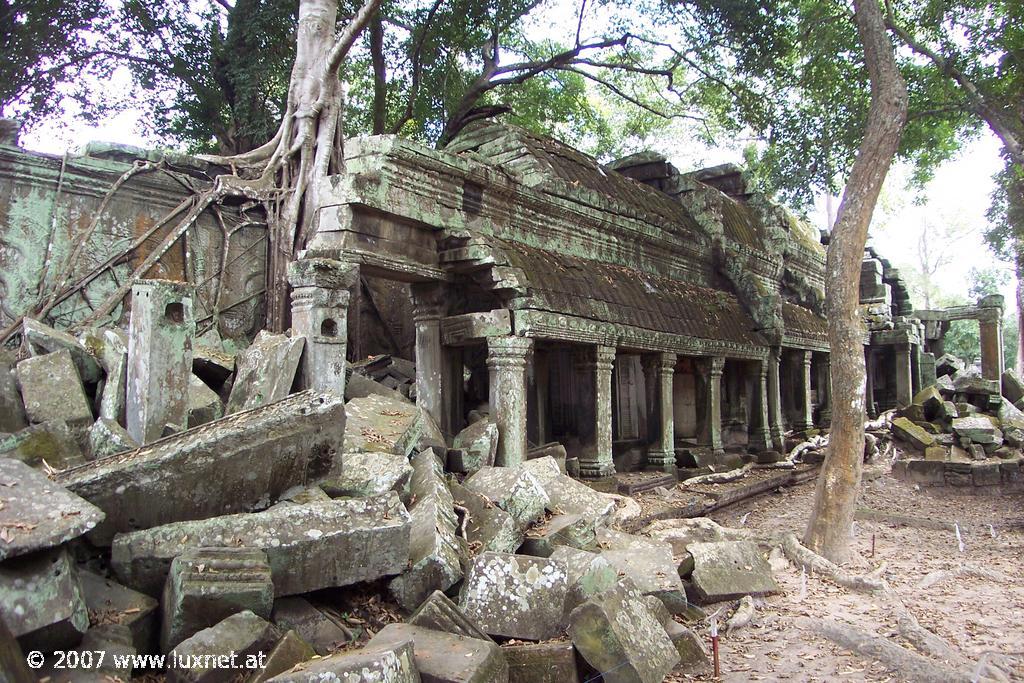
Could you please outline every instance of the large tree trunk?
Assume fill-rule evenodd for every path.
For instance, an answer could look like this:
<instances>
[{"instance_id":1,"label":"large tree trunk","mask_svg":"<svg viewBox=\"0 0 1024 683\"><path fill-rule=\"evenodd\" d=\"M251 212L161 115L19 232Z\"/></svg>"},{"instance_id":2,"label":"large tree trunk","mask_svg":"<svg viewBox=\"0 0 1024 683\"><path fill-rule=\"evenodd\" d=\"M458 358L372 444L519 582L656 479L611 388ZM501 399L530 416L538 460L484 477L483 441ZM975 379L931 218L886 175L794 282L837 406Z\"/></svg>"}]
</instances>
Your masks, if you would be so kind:
<instances>
[{"instance_id":1,"label":"large tree trunk","mask_svg":"<svg viewBox=\"0 0 1024 683\"><path fill-rule=\"evenodd\" d=\"M833 390L833 406L830 451L818 480L814 505L805 538L807 546L837 563L847 558L863 463L866 378L863 347L863 325L859 310L859 276L871 218L884 180L898 147L906 117L908 101L905 83L900 75L877 0L854 0L855 18L871 83L871 99L864 137L845 189L827 252L826 296Z\"/></svg>"},{"instance_id":2,"label":"large tree trunk","mask_svg":"<svg viewBox=\"0 0 1024 683\"><path fill-rule=\"evenodd\" d=\"M1010 181L1007 191L1007 221L1014 229L1015 238L1014 244L1016 287L1016 306L1018 335L1015 368L1016 375L1020 378L1024 378L1024 180Z\"/></svg>"}]
</instances>

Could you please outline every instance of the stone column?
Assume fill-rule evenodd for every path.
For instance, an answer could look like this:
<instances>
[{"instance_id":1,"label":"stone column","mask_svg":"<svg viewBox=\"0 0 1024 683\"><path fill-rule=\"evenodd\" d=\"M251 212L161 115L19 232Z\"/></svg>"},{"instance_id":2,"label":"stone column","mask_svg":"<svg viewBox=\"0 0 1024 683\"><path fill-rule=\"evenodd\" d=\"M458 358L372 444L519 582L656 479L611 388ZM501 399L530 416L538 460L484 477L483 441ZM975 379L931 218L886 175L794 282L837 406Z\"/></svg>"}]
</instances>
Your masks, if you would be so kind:
<instances>
[{"instance_id":1,"label":"stone column","mask_svg":"<svg viewBox=\"0 0 1024 683\"><path fill-rule=\"evenodd\" d=\"M781 453L785 451L784 434L782 415L782 407L780 379L781 347L773 345L770 349L767 361L767 381L768 401L769 431L774 449Z\"/></svg>"},{"instance_id":2,"label":"stone column","mask_svg":"<svg viewBox=\"0 0 1024 683\"><path fill-rule=\"evenodd\" d=\"M912 380L911 351L909 343L903 343L894 345L895 361L896 387L896 398L897 406L902 407L908 406L912 401Z\"/></svg>"},{"instance_id":3,"label":"stone column","mask_svg":"<svg viewBox=\"0 0 1024 683\"><path fill-rule=\"evenodd\" d=\"M514 336L487 337L488 349L487 364L490 375L490 401L491 413L499 431L499 439L496 462L500 466L513 466L526 460L527 444L527 395L526 372L527 357L533 345L533 339Z\"/></svg>"},{"instance_id":4,"label":"stone column","mask_svg":"<svg viewBox=\"0 0 1024 683\"><path fill-rule=\"evenodd\" d=\"M288 279L292 288L291 303L293 336L305 337L305 343L299 371L301 388L328 391L343 397L345 392L348 315L351 288L358 276L358 267L354 264L323 258L310 258L294 261L288 267Z\"/></svg>"},{"instance_id":5,"label":"stone column","mask_svg":"<svg viewBox=\"0 0 1024 683\"><path fill-rule=\"evenodd\" d=\"M873 420L877 415L877 409L874 398L875 351L870 347L865 347L865 354L866 378L865 390L866 394L865 399L865 407L867 416Z\"/></svg>"},{"instance_id":6,"label":"stone column","mask_svg":"<svg viewBox=\"0 0 1024 683\"><path fill-rule=\"evenodd\" d=\"M440 425L444 423L442 399L443 371L443 362L440 323L445 311L444 292L442 285L435 283L418 283L412 285L413 316L415 327L415 351L417 404L421 407Z\"/></svg>"},{"instance_id":7,"label":"stone column","mask_svg":"<svg viewBox=\"0 0 1024 683\"><path fill-rule=\"evenodd\" d=\"M814 354L810 351L803 351L800 358L801 364L800 371L799 394L797 398L797 417L794 429L801 431L806 431L814 428L813 419L813 409L811 397L811 366Z\"/></svg>"},{"instance_id":8,"label":"stone column","mask_svg":"<svg viewBox=\"0 0 1024 683\"><path fill-rule=\"evenodd\" d=\"M820 419L823 427L831 424L831 400L832 396L831 385L831 374L830 355L825 354L822 359L819 365L818 384L818 391L820 411Z\"/></svg>"},{"instance_id":9,"label":"stone column","mask_svg":"<svg viewBox=\"0 0 1024 683\"><path fill-rule=\"evenodd\" d=\"M194 287L186 283L157 280L141 280L133 285L129 334L126 400L126 427L133 439L142 444L161 438L167 424L181 431L187 427L188 391L192 365L192 346L195 333L193 306Z\"/></svg>"},{"instance_id":10,"label":"stone column","mask_svg":"<svg viewBox=\"0 0 1024 683\"><path fill-rule=\"evenodd\" d=\"M754 405L748 429L748 449L752 452L759 452L771 450L773 446L770 429L769 408L769 361L762 361L755 367L754 388Z\"/></svg>"},{"instance_id":11,"label":"stone column","mask_svg":"<svg viewBox=\"0 0 1024 683\"><path fill-rule=\"evenodd\" d=\"M725 360L722 356L707 359L702 365L704 377L704 409L703 413L704 419L700 432L700 445L709 447L715 452L723 451L721 433L721 383Z\"/></svg>"},{"instance_id":12,"label":"stone column","mask_svg":"<svg viewBox=\"0 0 1024 683\"><path fill-rule=\"evenodd\" d=\"M668 472L675 473L673 385L677 356L673 353L660 353L653 358L656 401L650 408L656 416L655 431L650 433L650 444L648 448L647 461L648 468Z\"/></svg>"},{"instance_id":13,"label":"stone column","mask_svg":"<svg viewBox=\"0 0 1024 683\"><path fill-rule=\"evenodd\" d=\"M614 347L598 345L594 349L594 354L589 364L593 375L593 392L592 396L594 423L589 439L584 445L580 460L580 477L587 479L605 479L615 474L612 449L612 372L616 351Z\"/></svg>"},{"instance_id":14,"label":"stone column","mask_svg":"<svg viewBox=\"0 0 1024 683\"><path fill-rule=\"evenodd\" d=\"M980 344L981 354L982 376L986 379L1000 381L1002 374L1004 361L1003 356L1001 309L991 309L994 313L986 311L984 316L979 319Z\"/></svg>"},{"instance_id":15,"label":"stone column","mask_svg":"<svg viewBox=\"0 0 1024 683\"><path fill-rule=\"evenodd\" d=\"M916 395L923 387L922 383L920 362L921 354L921 346L918 344L912 344L911 350L912 386L911 395Z\"/></svg>"}]
</instances>

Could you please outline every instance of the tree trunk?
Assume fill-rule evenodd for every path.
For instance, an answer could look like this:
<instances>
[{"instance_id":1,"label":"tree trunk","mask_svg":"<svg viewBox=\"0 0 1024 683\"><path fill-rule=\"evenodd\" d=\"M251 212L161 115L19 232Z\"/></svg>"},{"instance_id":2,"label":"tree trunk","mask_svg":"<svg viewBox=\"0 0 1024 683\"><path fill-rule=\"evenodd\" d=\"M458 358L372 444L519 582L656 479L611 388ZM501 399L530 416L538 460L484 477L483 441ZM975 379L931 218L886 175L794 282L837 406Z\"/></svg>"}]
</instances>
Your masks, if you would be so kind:
<instances>
[{"instance_id":1,"label":"tree trunk","mask_svg":"<svg viewBox=\"0 0 1024 683\"><path fill-rule=\"evenodd\" d=\"M369 35L372 65L374 76L374 91L372 113L372 134L379 135L385 132L387 124L387 79L386 62L384 52L384 32L382 16L378 13L371 22L369 29Z\"/></svg>"},{"instance_id":2,"label":"tree trunk","mask_svg":"<svg viewBox=\"0 0 1024 683\"><path fill-rule=\"evenodd\" d=\"M818 480L814 505L805 537L805 545L835 562L847 560L863 462L866 379L863 346L864 329L859 310L859 276L871 218L883 183L899 144L907 113L908 101L906 86L897 68L878 0L854 0L855 19L871 84L871 99L864 137L844 192L827 252L826 295L833 389L833 405L830 451Z\"/></svg>"},{"instance_id":3,"label":"tree trunk","mask_svg":"<svg viewBox=\"0 0 1024 683\"><path fill-rule=\"evenodd\" d=\"M1016 179L1010 181L1007 191L1007 222L1012 226L1015 235L1014 244L1016 287L1016 306L1018 335L1017 344L1017 353L1015 365L1015 371L1018 378L1024 379L1024 180Z\"/></svg>"}]
</instances>

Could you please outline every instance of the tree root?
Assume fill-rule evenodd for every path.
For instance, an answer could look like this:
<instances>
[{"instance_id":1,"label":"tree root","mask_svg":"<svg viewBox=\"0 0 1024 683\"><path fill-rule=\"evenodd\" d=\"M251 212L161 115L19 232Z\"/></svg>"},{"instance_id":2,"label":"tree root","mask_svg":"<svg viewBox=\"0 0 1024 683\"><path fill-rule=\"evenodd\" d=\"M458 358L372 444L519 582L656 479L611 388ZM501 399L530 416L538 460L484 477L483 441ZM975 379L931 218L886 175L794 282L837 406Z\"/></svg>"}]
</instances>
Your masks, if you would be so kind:
<instances>
[{"instance_id":1,"label":"tree root","mask_svg":"<svg viewBox=\"0 0 1024 683\"><path fill-rule=\"evenodd\" d=\"M715 484L731 482L743 478L753 467L753 463L748 463L736 469L718 473L713 473L699 476L688 479L680 483L680 486L688 486L706 484Z\"/></svg>"},{"instance_id":2,"label":"tree root","mask_svg":"<svg viewBox=\"0 0 1024 683\"><path fill-rule=\"evenodd\" d=\"M864 508L858 508L855 513L855 519L865 521L881 522L895 525L934 530L954 532L954 523L937 520L890 513ZM961 526L961 531L965 530Z\"/></svg>"},{"instance_id":3,"label":"tree root","mask_svg":"<svg viewBox=\"0 0 1024 683\"><path fill-rule=\"evenodd\" d=\"M740 599L736 612L730 617L726 623L726 635L731 634L731 632L748 626L752 620L755 613L755 605L752 597L748 595Z\"/></svg>"},{"instance_id":4,"label":"tree root","mask_svg":"<svg viewBox=\"0 0 1024 683\"><path fill-rule=\"evenodd\" d=\"M998 583L1006 583L1011 581L1011 577L999 572L982 568L974 567L965 565L957 567L951 570L939 571L932 572L926 575L918 585L918 588L925 589L955 578L966 577L971 577L984 579Z\"/></svg>"},{"instance_id":5,"label":"tree root","mask_svg":"<svg viewBox=\"0 0 1024 683\"><path fill-rule=\"evenodd\" d=\"M809 570L827 578L842 587L859 592L874 593L879 593L887 591L888 587L885 581L870 574L862 576L855 575L848 573L832 562L802 545L795 535L791 533L784 534L780 541L783 551L788 559L798 566L804 566Z\"/></svg>"}]
</instances>

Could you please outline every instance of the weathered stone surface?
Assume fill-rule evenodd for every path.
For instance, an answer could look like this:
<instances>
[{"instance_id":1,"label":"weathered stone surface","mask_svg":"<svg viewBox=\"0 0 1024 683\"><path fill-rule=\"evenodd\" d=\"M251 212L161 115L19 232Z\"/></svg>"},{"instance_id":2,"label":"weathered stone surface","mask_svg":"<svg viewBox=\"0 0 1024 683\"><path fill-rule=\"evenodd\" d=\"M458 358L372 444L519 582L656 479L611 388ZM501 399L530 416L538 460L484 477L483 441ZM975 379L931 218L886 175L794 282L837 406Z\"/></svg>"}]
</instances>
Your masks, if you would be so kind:
<instances>
[{"instance_id":1,"label":"weathered stone surface","mask_svg":"<svg viewBox=\"0 0 1024 683\"><path fill-rule=\"evenodd\" d=\"M566 475L562 472L556 459L550 456L529 459L521 467L535 476L549 499L548 509L564 514L577 514L593 521L595 525L606 524L615 508L615 503L605 495Z\"/></svg>"},{"instance_id":2,"label":"weathered stone surface","mask_svg":"<svg viewBox=\"0 0 1024 683\"><path fill-rule=\"evenodd\" d=\"M133 672L131 656L136 655L137 651L132 642L130 631L124 626L116 624L107 624L91 626L74 651L75 655L69 652L63 668L52 668L49 664L57 664L57 657L47 657L48 665L37 673L48 683L129 683ZM80 666L73 668L67 667L69 662L76 662ZM0 671L0 681L5 681ZM119 668L118 663L127 663Z\"/></svg>"},{"instance_id":3,"label":"weathered stone surface","mask_svg":"<svg viewBox=\"0 0 1024 683\"><path fill-rule=\"evenodd\" d=\"M606 529L599 529L597 535L602 557L606 560L622 574L627 575L644 594L653 595L662 600L671 612L678 613L684 611L687 602L682 582L678 572L678 561L674 559L673 548L669 543Z\"/></svg>"},{"instance_id":4,"label":"weathered stone surface","mask_svg":"<svg viewBox=\"0 0 1024 683\"><path fill-rule=\"evenodd\" d=\"M955 374L964 370L964 364L961 359L951 354L945 354L936 360L936 372L938 376L950 376Z\"/></svg>"},{"instance_id":5,"label":"weathered stone surface","mask_svg":"<svg viewBox=\"0 0 1024 683\"><path fill-rule=\"evenodd\" d=\"M88 434L90 455L94 459L138 448L139 445L120 424L110 419L101 417L91 427Z\"/></svg>"},{"instance_id":6,"label":"weathered stone surface","mask_svg":"<svg viewBox=\"0 0 1024 683\"><path fill-rule=\"evenodd\" d=\"M234 654L239 665L244 664L249 656L269 652L282 635L277 627L249 611L244 611L228 617L214 626L200 631L181 643L171 651L169 656L189 666L167 667L167 683L218 683L234 680L239 672L230 668L216 666L214 658L224 655L230 656ZM208 662L213 665L205 666Z\"/></svg>"},{"instance_id":7,"label":"weathered stone surface","mask_svg":"<svg viewBox=\"0 0 1024 683\"><path fill-rule=\"evenodd\" d=\"M688 672L702 671L708 668L709 662L707 652L700 637L690 629L680 623L675 621L660 600L652 596L645 596L647 605L665 630L679 654L680 662L676 670L681 667Z\"/></svg>"},{"instance_id":8,"label":"weathered stone surface","mask_svg":"<svg viewBox=\"0 0 1024 683\"><path fill-rule=\"evenodd\" d=\"M189 549L172 561L162 601L161 651L166 652L201 629L212 626L231 615L246 610L266 619L270 618L274 596L274 588L266 553L256 548L217 547Z\"/></svg>"},{"instance_id":9,"label":"weathered stone surface","mask_svg":"<svg viewBox=\"0 0 1024 683\"><path fill-rule=\"evenodd\" d=\"M972 478L974 486L986 486L999 485L1001 481L1001 476L1000 463L997 461L985 461L983 462L975 462L971 469Z\"/></svg>"},{"instance_id":10,"label":"weathered stone surface","mask_svg":"<svg viewBox=\"0 0 1024 683\"><path fill-rule=\"evenodd\" d=\"M262 671L251 679L249 683L264 683L276 676L288 672L297 665L306 662L315 657L317 652L294 631L288 631L267 655L265 665Z\"/></svg>"},{"instance_id":11,"label":"weathered stone surface","mask_svg":"<svg viewBox=\"0 0 1024 683\"><path fill-rule=\"evenodd\" d=\"M566 463L567 455L565 447L561 443L553 442L533 448L527 452L527 460L538 459L548 457L552 458L556 463L561 474L566 474Z\"/></svg>"},{"instance_id":12,"label":"weathered stone surface","mask_svg":"<svg viewBox=\"0 0 1024 683\"><path fill-rule=\"evenodd\" d=\"M320 657L326 655L348 642L349 634L325 613L304 598L296 596L277 598L273 606L272 621L283 630L295 631Z\"/></svg>"},{"instance_id":13,"label":"weathered stone surface","mask_svg":"<svg viewBox=\"0 0 1024 683\"><path fill-rule=\"evenodd\" d=\"M406 622L411 625L445 632L467 637L491 641L490 637L484 632L471 620L441 591L434 591L416 610Z\"/></svg>"},{"instance_id":14,"label":"weathered stone surface","mask_svg":"<svg viewBox=\"0 0 1024 683\"><path fill-rule=\"evenodd\" d=\"M731 540L730 529L723 527L713 520L706 517L696 517L692 518L661 520L653 522L644 528L642 534L658 541L663 541L670 544L674 554L680 556L687 552L687 548L690 543L706 542L715 542Z\"/></svg>"},{"instance_id":15,"label":"weathered stone surface","mask_svg":"<svg viewBox=\"0 0 1024 683\"><path fill-rule=\"evenodd\" d=\"M302 505L320 501L326 501L332 498L318 485L311 486L297 486L290 489L282 494L278 504L287 503L302 504Z\"/></svg>"},{"instance_id":16,"label":"weathered stone surface","mask_svg":"<svg viewBox=\"0 0 1024 683\"><path fill-rule=\"evenodd\" d=\"M0 357L0 433L12 433L20 431L28 426L27 418L13 368L13 360L4 355Z\"/></svg>"},{"instance_id":17,"label":"weathered stone surface","mask_svg":"<svg viewBox=\"0 0 1024 683\"><path fill-rule=\"evenodd\" d=\"M509 683L559 683L574 682L579 680L575 657L575 650L571 642L567 641L546 642L548 643L504 645L502 648L509 665Z\"/></svg>"},{"instance_id":18,"label":"weathered stone surface","mask_svg":"<svg viewBox=\"0 0 1024 683\"><path fill-rule=\"evenodd\" d=\"M346 402L358 398L363 398L375 395L379 395L388 399L411 403L403 394L376 381L362 374L355 372L351 372L346 380L345 391Z\"/></svg>"},{"instance_id":19,"label":"weathered stone surface","mask_svg":"<svg viewBox=\"0 0 1024 683\"><path fill-rule=\"evenodd\" d=\"M88 571L80 571L79 576L82 593L88 612L90 623L95 625L116 624L126 626L131 633L133 645L137 652L147 653L153 650L156 644L157 626L157 609L159 604L155 599L121 585L112 580Z\"/></svg>"},{"instance_id":20,"label":"weathered stone surface","mask_svg":"<svg viewBox=\"0 0 1024 683\"><path fill-rule=\"evenodd\" d=\"M522 543L524 536L523 530L513 517L482 495L452 481L449 485L454 501L468 512L468 518L465 523L466 537L471 549L475 551L488 551L508 553L514 553Z\"/></svg>"},{"instance_id":21,"label":"weathered stone surface","mask_svg":"<svg viewBox=\"0 0 1024 683\"><path fill-rule=\"evenodd\" d=\"M199 378L194 375L189 375L187 421L188 429L219 419L223 416L223 406L218 395Z\"/></svg>"},{"instance_id":22,"label":"weathered stone surface","mask_svg":"<svg viewBox=\"0 0 1024 683\"><path fill-rule=\"evenodd\" d=\"M694 559L694 569L691 578L697 602L704 604L738 598L744 595L761 595L777 592L779 588L772 575L771 568L755 543L747 541L730 541L732 542L694 543L689 545L688 550Z\"/></svg>"},{"instance_id":23,"label":"weathered stone surface","mask_svg":"<svg viewBox=\"0 0 1024 683\"><path fill-rule=\"evenodd\" d=\"M409 551L409 568L389 584L389 588L399 605L409 612L414 609L435 590L447 590L462 578L462 565L460 548L456 530L458 522L454 510L454 501L445 483L442 464L431 448L413 457L411 524Z\"/></svg>"},{"instance_id":24,"label":"weathered stone surface","mask_svg":"<svg viewBox=\"0 0 1024 683\"><path fill-rule=\"evenodd\" d=\"M913 404L921 407L923 411L923 419L927 421L936 419L939 410L944 400L937 387L933 385L923 388L913 399Z\"/></svg>"},{"instance_id":25,"label":"weathered stone surface","mask_svg":"<svg viewBox=\"0 0 1024 683\"><path fill-rule=\"evenodd\" d=\"M320 482L320 486L330 497L363 497L383 494L389 491L396 491L403 501L409 501L410 485L413 469L404 455L370 452L348 452L343 455L344 466L341 472Z\"/></svg>"},{"instance_id":26,"label":"weathered stone surface","mask_svg":"<svg viewBox=\"0 0 1024 683\"><path fill-rule=\"evenodd\" d=\"M447 443L441 430L434 418L420 405L422 429L418 439L414 448L417 452L422 452L428 449L434 449L437 455L443 459L447 450Z\"/></svg>"},{"instance_id":27,"label":"weathered stone surface","mask_svg":"<svg viewBox=\"0 0 1024 683\"><path fill-rule=\"evenodd\" d=\"M930 460L943 461L947 459L947 452L946 448L940 445L934 445L936 446L931 446L925 449L925 459Z\"/></svg>"},{"instance_id":28,"label":"weathered stone surface","mask_svg":"<svg viewBox=\"0 0 1024 683\"><path fill-rule=\"evenodd\" d=\"M337 654L308 662L287 673L283 673L271 679L275 683L308 683L312 681L336 681L358 683L420 683L421 678L414 662L414 642L411 638L406 640L392 643L385 647L367 648Z\"/></svg>"},{"instance_id":29,"label":"weathered stone surface","mask_svg":"<svg viewBox=\"0 0 1024 683\"><path fill-rule=\"evenodd\" d=\"M961 437L966 438L975 443L983 445L988 444L1002 444L1002 433L993 423L990 419L984 416L959 417L952 421L952 428L955 434Z\"/></svg>"},{"instance_id":30,"label":"weathered stone surface","mask_svg":"<svg viewBox=\"0 0 1024 683\"><path fill-rule=\"evenodd\" d=\"M596 532L593 519L589 519L577 514L571 515L557 515L546 521L530 528L520 550L522 554L544 557L549 557L557 546L564 545L583 550L592 550L597 548Z\"/></svg>"},{"instance_id":31,"label":"weathered stone surface","mask_svg":"<svg viewBox=\"0 0 1024 683\"><path fill-rule=\"evenodd\" d=\"M679 661L679 656L672 641L646 603L640 591L626 579L613 588L579 606L571 613L569 630L574 647L592 667L601 673L602 679L608 683L660 683Z\"/></svg>"},{"instance_id":32,"label":"weathered stone surface","mask_svg":"<svg viewBox=\"0 0 1024 683\"><path fill-rule=\"evenodd\" d=\"M955 388L952 379L949 375L942 375L936 378L935 386L945 398L951 398L955 393Z\"/></svg>"},{"instance_id":33,"label":"weathered stone surface","mask_svg":"<svg viewBox=\"0 0 1024 683\"><path fill-rule=\"evenodd\" d=\"M607 560L596 553L583 551L565 546L557 546L550 558L566 563L569 585L563 612L567 622L570 612L581 604L613 588L618 582L618 571Z\"/></svg>"},{"instance_id":34,"label":"weathered stone surface","mask_svg":"<svg viewBox=\"0 0 1024 683\"><path fill-rule=\"evenodd\" d=\"M1000 394L1000 384L998 380L987 380L976 374L965 372L960 372L953 376L953 382L956 393L974 396L991 396Z\"/></svg>"},{"instance_id":35,"label":"weathered stone surface","mask_svg":"<svg viewBox=\"0 0 1024 683\"><path fill-rule=\"evenodd\" d=\"M61 474L56 481L106 511L107 519L89 538L99 545L108 545L114 533L148 528L162 524L251 509L297 485L303 485L329 473L338 463L344 425L344 406L340 397L304 391L279 402L201 426L135 450L89 463Z\"/></svg>"},{"instance_id":36,"label":"weathered stone surface","mask_svg":"<svg viewBox=\"0 0 1024 683\"><path fill-rule=\"evenodd\" d=\"M923 450L929 446L934 445L935 441L934 437L926 431L905 417L898 417L893 420L891 424L893 434L898 438L904 441L918 449Z\"/></svg>"},{"instance_id":37,"label":"weathered stone surface","mask_svg":"<svg viewBox=\"0 0 1024 683\"><path fill-rule=\"evenodd\" d=\"M391 399L378 395L350 400L346 406L348 425L345 433L347 450L388 453L405 456L410 454L419 439L423 429L422 412L415 406L406 401Z\"/></svg>"},{"instance_id":38,"label":"weathered stone surface","mask_svg":"<svg viewBox=\"0 0 1024 683\"><path fill-rule=\"evenodd\" d=\"M91 355L85 346L73 337L65 332L55 329L33 319L25 318L22 325L22 334L32 356L38 357L62 351L67 351L77 370L78 375L83 382L95 383L100 379L102 372L96 358Z\"/></svg>"},{"instance_id":39,"label":"weathered stone surface","mask_svg":"<svg viewBox=\"0 0 1024 683\"><path fill-rule=\"evenodd\" d=\"M453 440L452 448L458 451L459 455L450 462L450 467L455 471L472 474L484 467L494 466L497 451L498 439L498 427L487 417L470 425L457 434Z\"/></svg>"},{"instance_id":40,"label":"weathered stone surface","mask_svg":"<svg viewBox=\"0 0 1024 683\"><path fill-rule=\"evenodd\" d=\"M26 651L36 649L46 652L61 649L69 649L76 645L89 626L89 615L84 601L75 563L66 549L59 548L11 559L0 563L0 617L19 640Z\"/></svg>"},{"instance_id":41,"label":"weathered stone surface","mask_svg":"<svg viewBox=\"0 0 1024 683\"><path fill-rule=\"evenodd\" d=\"M248 410L284 399L289 394L295 378L305 341L304 337L291 338L263 330L259 332L252 345L237 356L236 363L236 375L226 407L227 414Z\"/></svg>"},{"instance_id":42,"label":"weathered stone surface","mask_svg":"<svg viewBox=\"0 0 1024 683\"><path fill-rule=\"evenodd\" d=\"M489 641L461 636L406 624L395 623L388 625L372 638L367 645L367 649L382 649L391 648L412 639L414 651L414 662L423 683L508 683L508 664L498 645Z\"/></svg>"},{"instance_id":43,"label":"weathered stone surface","mask_svg":"<svg viewBox=\"0 0 1024 683\"><path fill-rule=\"evenodd\" d=\"M99 412L99 416L121 424L126 424L127 369L128 365L128 335L120 329L89 329L80 335L79 340L93 356L97 358L104 372Z\"/></svg>"},{"instance_id":44,"label":"weathered stone surface","mask_svg":"<svg viewBox=\"0 0 1024 683\"><path fill-rule=\"evenodd\" d=\"M1022 411L1006 399L1001 399L1000 407L998 411L998 418L1000 422L1000 428L1004 431L1009 428L1024 429L1024 411Z\"/></svg>"},{"instance_id":45,"label":"weathered stone surface","mask_svg":"<svg viewBox=\"0 0 1024 683\"><path fill-rule=\"evenodd\" d=\"M73 428L84 428L93 421L93 415L77 370L68 351L63 350L58 352L26 359L18 363L16 372L26 414L31 422L40 423L52 420L64 421Z\"/></svg>"},{"instance_id":46,"label":"weathered stone surface","mask_svg":"<svg viewBox=\"0 0 1024 683\"><path fill-rule=\"evenodd\" d=\"M1001 377L1001 394L1012 404L1024 398L1024 382L1011 370L1005 370Z\"/></svg>"},{"instance_id":47,"label":"weathered stone surface","mask_svg":"<svg viewBox=\"0 0 1024 683\"><path fill-rule=\"evenodd\" d=\"M205 344L195 344L193 348L192 372L205 383L219 392L235 369L235 355Z\"/></svg>"},{"instance_id":48,"label":"weathered stone surface","mask_svg":"<svg viewBox=\"0 0 1024 683\"><path fill-rule=\"evenodd\" d=\"M20 461L8 458L0 458L0 561L56 546L78 537L95 527L103 518L103 512L93 505L49 480L45 475Z\"/></svg>"},{"instance_id":49,"label":"weathered stone surface","mask_svg":"<svg viewBox=\"0 0 1024 683\"><path fill-rule=\"evenodd\" d=\"M117 574L127 585L152 595L161 589L172 559L189 548L230 544L238 547L261 548L266 551L272 571L276 596L296 594L333 586L343 586L401 572L407 565L410 523L408 514L395 493L376 497L327 501L305 505L282 505L257 513L232 515L199 521L181 522L118 536L112 548L112 564Z\"/></svg>"},{"instance_id":50,"label":"weathered stone surface","mask_svg":"<svg viewBox=\"0 0 1024 683\"><path fill-rule=\"evenodd\" d=\"M460 608L489 635L534 640L546 640L559 634L564 628L563 609L568 587L568 575L565 563L555 560L487 552L476 557L466 577L460 597Z\"/></svg>"},{"instance_id":51,"label":"weathered stone surface","mask_svg":"<svg viewBox=\"0 0 1024 683\"><path fill-rule=\"evenodd\" d=\"M498 467L487 467L483 468L465 480L464 485L469 489L484 496L510 514L520 527L524 527L538 519L543 515L545 507L550 504L550 500L544 491L539 480L530 472L521 466L512 468Z\"/></svg>"}]
</instances>

